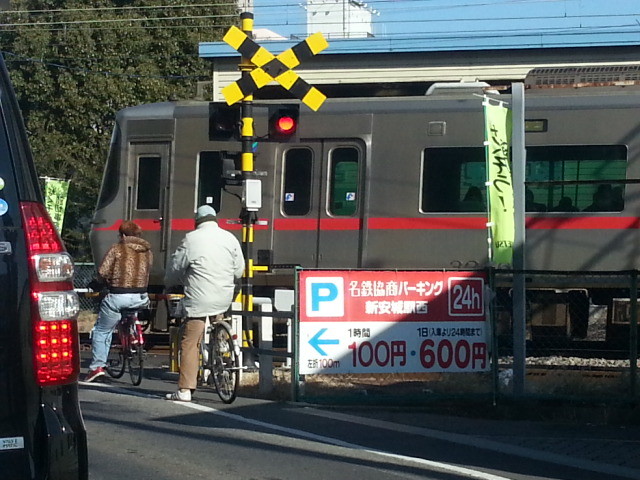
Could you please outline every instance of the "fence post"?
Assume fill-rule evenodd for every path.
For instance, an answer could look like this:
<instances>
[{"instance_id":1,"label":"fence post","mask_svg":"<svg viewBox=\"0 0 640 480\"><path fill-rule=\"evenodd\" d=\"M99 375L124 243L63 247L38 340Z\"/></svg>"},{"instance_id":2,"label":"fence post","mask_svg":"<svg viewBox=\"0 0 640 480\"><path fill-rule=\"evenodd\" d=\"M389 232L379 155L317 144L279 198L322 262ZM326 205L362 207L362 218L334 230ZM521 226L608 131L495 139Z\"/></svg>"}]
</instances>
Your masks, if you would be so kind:
<instances>
[{"instance_id":1,"label":"fence post","mask_svg":"<svg viewBox=\"0 0 640 480\"><path fill-rule=\"evenodd\" d=\"M293 290L283 289L277 289L274 293L274 307L276 311L291 312L291 317L286 320L287 332L287 352L293 352L292 346L293 344L293 337L292 326L294 318L295 293ZM291 368L292 362L292 358L288 355L286 358L286 367Z\"/></svg>"},{"instance_id":2,"label":"fence post","mask_svg":"<svg viewBox=\"0 0 640 480\"><path fill-rule=\"evenodd\" d=\"M492 379L493 401L494 407L497 403L497 399L499 392L499 379L498 350L497 317L496 313L497 307L496 291L495 287L496 281L496 274L494 268L489 267L487 270L488 274L489 288L490 295L487 299L489 308L489 316L488 320L490 327L491 357L491 371Z\"/></svg>"},{"instance_id":3,"label":"fence post","mask_svg":"<svg viewBox=\"0 0 640 480\"><path fill-rule=\"evenodd\" d=\"M180 346L179 331L180 331L179 327L171 326L169 328L169 352L170 366L169 371L174 373L179 371L178 361L178 357Z\"/></svg>"},{"instance_id":4,"label":"fence post","mask_svg":"<svg viewBox=\"0 0 640 480\"><path fill-rule=\"evenodd\" d=\"M637 316L638 312L637 303L638 292L637 283L637 272L635 269L631 274L630 303L630 330L629 334L630 340L630 392L632 400L636 398L637 380L638 345L638 333Z\"/></svg>"},{"instance_id":5,"label":"fence post","mask_svg":"<svg viewBox=\"0 0 640 480\"><path fill-rule=\"evenodd\" d=\"M291 399L295 402L299 401L301 390L299 370L299 354L298 350L299 340L299 309L298 300L300 291L299 274L302 269L297 266L295 270L294 295L295 304L292 310L294 313L292 319L292 346L291 351L293 355L291 363Z\"/></svg>"},{"instance_id":6,"label":"fence post","mask_svg":"<svg viewBox=\"0 0 640 480\"><path fill-rule=\"evenodd\" d=\"M233 302L231 306L232 315L231 316L231 326L232 332L237 342L240 347L242 346L244 337L243 338L242 319L242 302ZM239 351L239 364L240 366L244 365L243 360L243 352L241 348ZM238 372L240 372L240 382L242 379L242 369Z\"/></svg>"},{"instance_id":7,"label":"fence post","mask_svg":"<svg viewBox=\"0 0 640 480\"><path fill-rule=\"evenodd\" d=\"M266 394L273 392L273 355L264 353L260 355L259 368L259 393ZM260 317L259 330L259 345L261 350L272 350L273 346L273 317L267 316ZM259 309L263 312L272 312L272 304L262 304Z\"/></svg>"}]
</instances>

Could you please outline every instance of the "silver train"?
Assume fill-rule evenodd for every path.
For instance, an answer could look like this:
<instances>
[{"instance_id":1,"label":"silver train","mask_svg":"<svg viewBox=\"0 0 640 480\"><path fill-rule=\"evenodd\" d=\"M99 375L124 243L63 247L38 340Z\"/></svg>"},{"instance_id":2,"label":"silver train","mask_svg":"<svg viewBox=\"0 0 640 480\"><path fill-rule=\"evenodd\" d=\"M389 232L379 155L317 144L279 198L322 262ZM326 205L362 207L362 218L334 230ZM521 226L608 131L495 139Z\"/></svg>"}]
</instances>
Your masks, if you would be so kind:
<instances>
[{"instance_id":1,"label":"silver train","mask_svg":"<svg viewBox=\"0 0 640 480\"><path fill-rule=\"evenodd\" d=\"M487 266L487 249L483 99L457 84L455 89L436 84L425 96L328 99L317 113L301 105L295 135L276 141L269 135L270 119L283 101L255 101L254 108L256 138L254 163L262 182L262 204L255 229L255 265L270 265L268 272L257 272L253 280L257 295L271 295L273 288L293 287L293 266L325 268L473 268ZM640 185L634 182L640 175L640 86L603 84L573 88L565 82L555 88L526 88L527 270L616 271L640 268ZM219 115L219 104L187 101L136 106L119 111L97 206L92 221L91 241L95 261L99 263L122 221L130 218L141 224L155 254L150 290L161 293L165 263L186 232L193 228L193 214L198 205L209 203L218 211L219 225L240 235L241 187L239 180L241 143L233 137L221 139L211 119ZM583 302L609 304L620 293L606 284L586 289L576 281L575 292L585 292ZM509 103L509 93L499 97Z\"/></svg>"}]
</instances>

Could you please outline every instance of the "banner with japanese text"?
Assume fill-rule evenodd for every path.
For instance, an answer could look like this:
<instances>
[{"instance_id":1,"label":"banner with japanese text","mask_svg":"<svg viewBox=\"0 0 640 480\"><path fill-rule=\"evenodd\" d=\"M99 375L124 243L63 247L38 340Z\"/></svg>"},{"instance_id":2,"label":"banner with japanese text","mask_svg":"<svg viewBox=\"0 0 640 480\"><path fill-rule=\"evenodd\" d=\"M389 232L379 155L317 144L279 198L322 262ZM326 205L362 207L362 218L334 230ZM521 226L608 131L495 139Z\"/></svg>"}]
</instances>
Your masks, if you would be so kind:
<instances>
[{"instance_id":1,"label":"banner with japanese text","mask_svg":"<svg viewBox=\"0 0 640 480\"><path fill-rule=\"evenodd\" d=\"M491 239L491 261L496 264L512 264L514 239L515 235L514 203L510 153L511 137L511 111L503 105L492 105L486 99L484 103L485 123L485 137L488 185L487 192L490 207L489 216Z\"/></svg>"},{"instance_id":2,"label":"banner with japanese text","mask_svg":"<svg viewBox=\"0 0 640 480\"><path fill-rule=\"evenodd\" d=\"M460 372L488 371L488 330L485 303L486 276L484 272L404 271L304 271L299 272L298 293L299 317L299 374Z\"/></svg>"},{"instance_id":3,"label":"banner with japanese text","mask_svg":"<svg viewBox=\"0 0 640 480\"><path fill-rule=\"evenodd\" d=\"M45 206L58 232L61 232L63 224L70 181L46 177L45 180Z\"/></svg>"}]
</instances>

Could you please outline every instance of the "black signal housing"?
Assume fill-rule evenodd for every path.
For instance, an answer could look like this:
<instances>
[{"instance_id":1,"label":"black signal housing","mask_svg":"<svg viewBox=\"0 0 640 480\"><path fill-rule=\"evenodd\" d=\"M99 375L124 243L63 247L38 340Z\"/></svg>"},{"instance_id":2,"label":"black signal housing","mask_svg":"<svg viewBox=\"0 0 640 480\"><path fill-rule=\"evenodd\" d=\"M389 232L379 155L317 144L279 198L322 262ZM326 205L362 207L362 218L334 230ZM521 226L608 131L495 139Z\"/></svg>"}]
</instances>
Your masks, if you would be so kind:
<instances>
[{"instance_id":1,"label":"black signal housing","mask_svg":"<svg viewBox=\"0 0 640 480\"><path fill-rule=\"evenodd\" d=\"M240 119L240 105L228 105L221 103L209 103L209 140L223 140L239 139L240 135L239 129Z\"/></svg>"},{"instance_id":2,"label":"black signal housing","mask_svg":"<svg viewBox=\"0 0 640 480\"><path fill-rule=\"evenodd\" d=\"M269 141L285 142L297 139L297 133L299 121L299 105L292 104L290 105L269 106Z\"/></svg>"}]
</instances>

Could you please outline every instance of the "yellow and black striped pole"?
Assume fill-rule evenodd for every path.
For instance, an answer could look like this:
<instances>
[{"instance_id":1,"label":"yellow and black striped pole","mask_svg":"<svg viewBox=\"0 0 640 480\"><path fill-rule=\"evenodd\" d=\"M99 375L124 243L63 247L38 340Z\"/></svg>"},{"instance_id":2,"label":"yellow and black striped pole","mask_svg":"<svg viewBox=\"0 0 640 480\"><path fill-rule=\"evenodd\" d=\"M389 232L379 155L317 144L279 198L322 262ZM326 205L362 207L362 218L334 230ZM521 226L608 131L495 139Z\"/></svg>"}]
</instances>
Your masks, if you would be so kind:
<instances>
[{"instance_id":1,"label":"yellow and black striped pole","mask_svg":"<svg viewBox=\"0 0 640 480\"><path fill-rule=\"evenodd\" d=\"M251 312L253 308L253 254L254 226L257 219L257 212L248 210L244 204L241 213L242 226L242 243L246 264L242 288L242 298L243 312ZM246 181L255 177L253 146L254 139L253 94L244 96L241 105L241 140L242 144L241 159L242 177L246 187ZM253 346L253 327L248 313L242 313L243 346ZM249 39L252 35L254 21L253 12L243 12L240 17L242 30ZM240 66L241 78L246 80L256 66L248 58L242 56ZM252 355L244 354L245 365L255 363Z\"/></svg>"},{"instance_id":2,"label":"yellow and black striped pole","mask_svg":"<svg viewBox=\"0 0 640 480\"><path fill-rule=\"evenodd\" d=\"M222 93L229 106L241 101L242 176L245 193L249 191L249 180L253 186L260 183L253 169L254 154L253 147L255 137L253 113L253 92L275 80L315 112L327 98L320 91L303 80L293 69L303 61L317 54L329 46L321 32L314 34L276 56L256 43L252 38L254 16L252 12L242 12L241 17L241 28L232 26L222 39L229 45L241 54L241 79L223 88ZM252 345L253 335L251 316L253 309L253 276L255 270L266 270L267 267L254 266L253 257L254 226L257 220L257 207L248 208L243 202L241 217L243 228L243 252L245 256L246 264L241 295L241 300L243 307L243 345ZM248 359L253 362L251 355L247 355Z\"/></svg>"}]
</instances>

